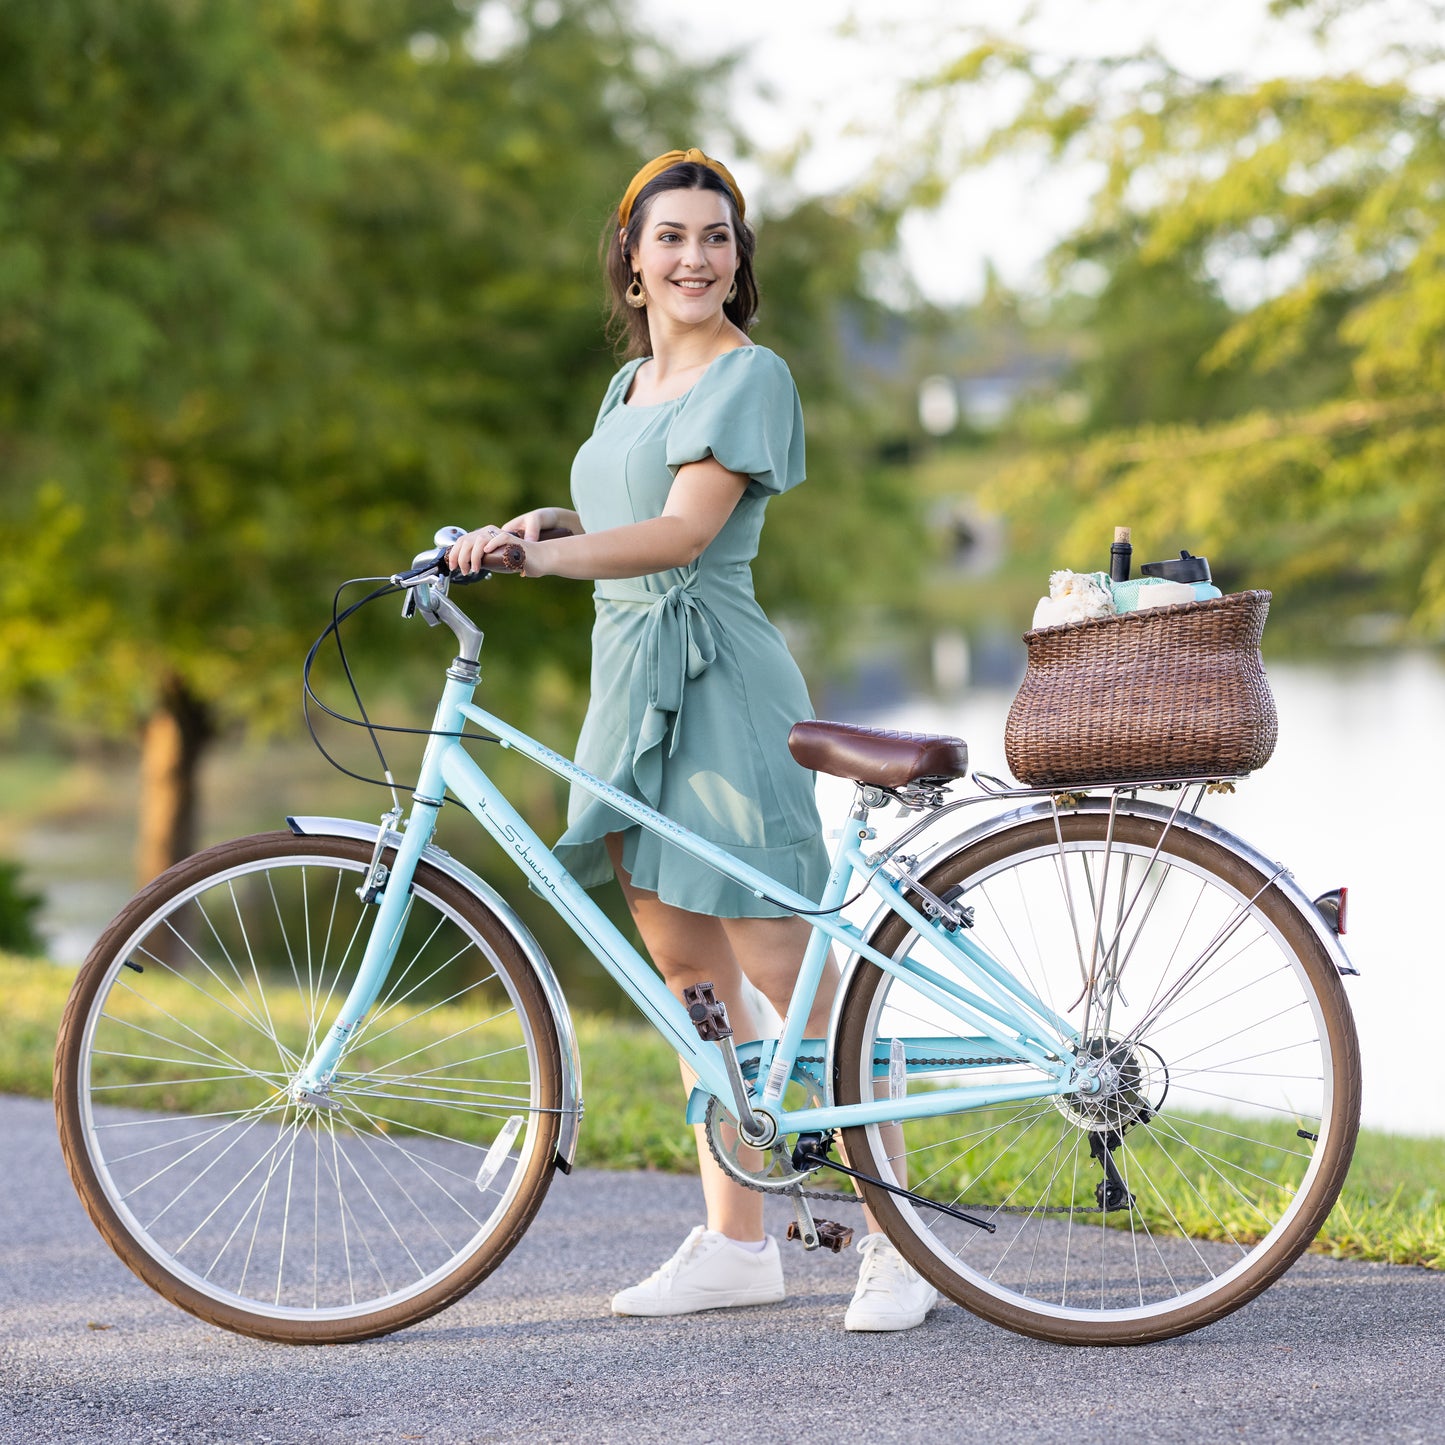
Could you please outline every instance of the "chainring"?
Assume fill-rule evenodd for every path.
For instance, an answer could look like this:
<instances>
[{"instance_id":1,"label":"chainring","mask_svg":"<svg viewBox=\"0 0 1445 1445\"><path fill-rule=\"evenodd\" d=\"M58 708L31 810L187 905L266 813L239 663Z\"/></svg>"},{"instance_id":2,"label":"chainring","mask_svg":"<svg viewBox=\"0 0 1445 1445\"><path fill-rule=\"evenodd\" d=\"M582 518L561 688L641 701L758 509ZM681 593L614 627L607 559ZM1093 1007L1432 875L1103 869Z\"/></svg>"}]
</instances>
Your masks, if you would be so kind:
<instances>
[{"instance_id":1,"label":"chainring","mask_svg":"<svg viewBox=\"0 0 1445 1445\"><path fill-rule=\"evenodd\" d=\"M800 1182L817 1173L816 1169L798 1170L792 1165L790 1148L781 1137L765 1152L741 1144L734 1117L715 1096L708 1101L703 1128L710 1152L726 1174L744 1187L767 1194L801 1195L810 1199L861 1203L855 1192L836 1192L799 1189ZM790 1083L803 1091L798 1107L819 1107L825 1102L817 1083L800 1065L813 1060L799 1060L790 1077ZM743 1150L754 1157L762 1156L762 1167L748 1167L739 1156Z\"/></svg>"}]
</instances>

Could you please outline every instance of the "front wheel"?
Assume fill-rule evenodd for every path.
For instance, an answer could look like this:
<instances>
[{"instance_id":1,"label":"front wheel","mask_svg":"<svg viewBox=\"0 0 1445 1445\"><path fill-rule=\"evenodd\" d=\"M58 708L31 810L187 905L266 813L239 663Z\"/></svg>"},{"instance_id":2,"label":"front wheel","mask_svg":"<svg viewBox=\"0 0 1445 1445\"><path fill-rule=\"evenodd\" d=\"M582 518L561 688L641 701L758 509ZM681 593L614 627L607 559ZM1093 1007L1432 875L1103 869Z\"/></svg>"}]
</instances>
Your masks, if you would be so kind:
<instances>
[{"instance_id":1,"label":"front wheel","mask_svg":"<svg viewBox=\"0 0 1445 1445\"><path fill-rule=\"evenodd\" d=\"M290 1086L349 991L377 910L357 898L371 848L351 840L270 834L225 843L175 865L133 899L104 933L80 971L63 1018L56 1057L55 1098L62 1146L71 1177L93 1221L124 1262L160 1294L208 1322L249 1335L290 1343L337 1343L382 1334L422 1320L470 1290L505 1257L537 1210L554 1170L561 1092L561 1049L547 1003L518 944L479 898L427 864L418 867L392 970L378 1000L346 1046L327 1100L297 1103Z\"/></svg>"},{"instance_id":2,"label":"front wheel","mask_svg":"<svg viewBox=\"0 0 1445 1445\"><path fill-rule=\"evenodd\" d=\"M948 1296L988 1320L1025 1334L1063 1343L1120 1344L1155 1341L1208 1324L1255 1297L1308 1247L1338 1196L1352 1155L1360 1106L1359 1048L1338 973L1296 905L1243 857L1202 836L1146 818L1104 814L1032 818L961 849L929 872L927 888L973 910L969 934L1058 1019L1074 1060L1093 1077L1093 1092L1040 1098L906 1122L898 1129L876 1125L845 1130L846 1149L857 1168L994 1223L994 1234L865 1184L864 1191L883 1228L912 1265ZM835 1096L842 1105L879 1097L902 1040L926 1036L934 1056L887 1086L909 1095L972 1083L1018 1084L1043 1077L912 987L869 962L853 971L841 1009L835 1056ZM909 955L953 979L961 976L935 945L892 916L869 941L887 956Z\"/></svg>"}]
</instances>

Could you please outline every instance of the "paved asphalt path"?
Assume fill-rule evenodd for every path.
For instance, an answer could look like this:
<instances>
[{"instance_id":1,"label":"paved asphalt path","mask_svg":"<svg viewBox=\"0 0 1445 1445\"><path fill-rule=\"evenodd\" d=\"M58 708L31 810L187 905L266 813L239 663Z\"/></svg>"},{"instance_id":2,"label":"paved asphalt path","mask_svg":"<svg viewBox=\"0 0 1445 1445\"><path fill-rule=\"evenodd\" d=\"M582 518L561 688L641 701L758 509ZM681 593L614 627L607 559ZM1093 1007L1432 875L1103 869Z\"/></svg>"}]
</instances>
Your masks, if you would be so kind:
<instances>
[{"instance_id":1,"label":"paved asphalt path","mask_svg":"<svg viewBox=\"0 0 1445 1445\"><path fill-rule=\"evenodd\" d=\"M676 1177L587 1171L556 1179L540 1217L508 1262L466 1301L410 1331L360 1345L306 1349L263 1344L205 1326L151 1294L113 1256L85 1217L64 1173L48 1102L0 1097L0 1440L22 1442L599 1441L1002 1442L1445 1441L1445 1273L1308 1258L1250 1307L1203 1331L1153 1347L1093 1350L1055 1347L1005 1333L950 1305L935 1310L923 1327L900 1335L846 1335L840 1326L857 1261L784 1246L790 1296L782 1305L665 1321L614 1319L606 1309L611 1291L650 1272L694 1223L694 1182ZM780 1234L789 1215L778 1209L769 1227Z\"/></svg>"}]
</instances>

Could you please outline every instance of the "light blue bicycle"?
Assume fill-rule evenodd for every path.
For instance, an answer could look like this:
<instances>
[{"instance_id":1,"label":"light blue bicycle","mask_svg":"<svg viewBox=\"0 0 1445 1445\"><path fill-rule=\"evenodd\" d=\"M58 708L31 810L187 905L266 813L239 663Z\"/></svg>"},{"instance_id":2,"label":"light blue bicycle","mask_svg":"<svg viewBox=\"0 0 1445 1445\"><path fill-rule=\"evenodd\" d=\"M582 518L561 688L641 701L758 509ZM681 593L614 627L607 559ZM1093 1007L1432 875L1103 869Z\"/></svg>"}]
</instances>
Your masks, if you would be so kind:
<instances>
[{"instance_id":1,"label":"light blue bicycle","mask_svg":"<svg viewBox=\"0 0 1445 1445\"><path fill-rule=\"evenodd\" d=\"M1284 869L1197 815L1212 779L1170 779L1039 793L975 776L977 790L950 802L945 790L967 772L962 743L817 723L795 730L795 756L858 783L821 900L802 897L607 785L473 703L483 636L451 600L440 544L383 590L405 590L405 614L448 627L458 639L404 826L398 808L376 825L324 817L292 817L289 831L222 843L171 868L122 909L81 969L59 1034L55 1097L66 1161L91 1217L124 1261L162 1295L211 1323L264 1338L297 1343L353 1341L417 1323L467 1293L503 1260L532 1219L556 1170L570 1173L582 1122L582 1075L568 1010L549 962L497 889L431 843L448 792L484 826L698 1077L686 1111L739 1182L791 1199L803 1245L839 1247L848 1231L813 1216L822 1169L850 1174L897 1248L946 1295L996 1324L1060 1343L1140 1343L1210 1323L1264 1290L1311 1242L1339 1193L1353 1150L1360 1100L1358 1046L1343 989L1342 898L1309 899ZM811 923L814 931L779 1038L738 1043L706 989L681 1004L502 795L466 749L467 726L606 800L619 813ZM846 963L826 1040L801 1037L830 949ZM871 822L896 803L913 821L885 844ZM1011 809L958 832L958 813L996 798ZM877 911L861 928L842 912L866 889Z\"/></svg>"}]
</instances>

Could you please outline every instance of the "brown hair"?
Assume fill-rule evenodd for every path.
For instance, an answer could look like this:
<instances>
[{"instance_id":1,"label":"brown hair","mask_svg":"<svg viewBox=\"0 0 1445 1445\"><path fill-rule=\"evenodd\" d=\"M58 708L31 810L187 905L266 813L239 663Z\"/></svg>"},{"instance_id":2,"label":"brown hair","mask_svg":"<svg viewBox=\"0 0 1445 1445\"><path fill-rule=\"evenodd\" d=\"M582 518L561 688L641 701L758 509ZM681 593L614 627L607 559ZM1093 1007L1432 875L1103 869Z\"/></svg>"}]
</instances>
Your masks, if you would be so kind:
<instances>
[{"instance_id":1,"label":"brown hair","mask_svg":"<svg viewBox=\"0 0 1445 1445\"><path fill-rule=\"evenodd\" d=\"M752 263L756 244L755 234L739 214L734 196L720 175L708 167L694 162L679 162L644 185L632 204L626 238L629 243L642 230L655 197L664 191L705 189L717 192L725 199L737 246L736 295L724 304L724 315L743 332L749 332L756 318L759 296ZM651 343L645 310L629 306L625 297L633 279L629 245L624 247L618 213L615 208L604 231L600 248L608 295L608 333L625 360L651 355Z\"/></svg>"}]
</instances>

